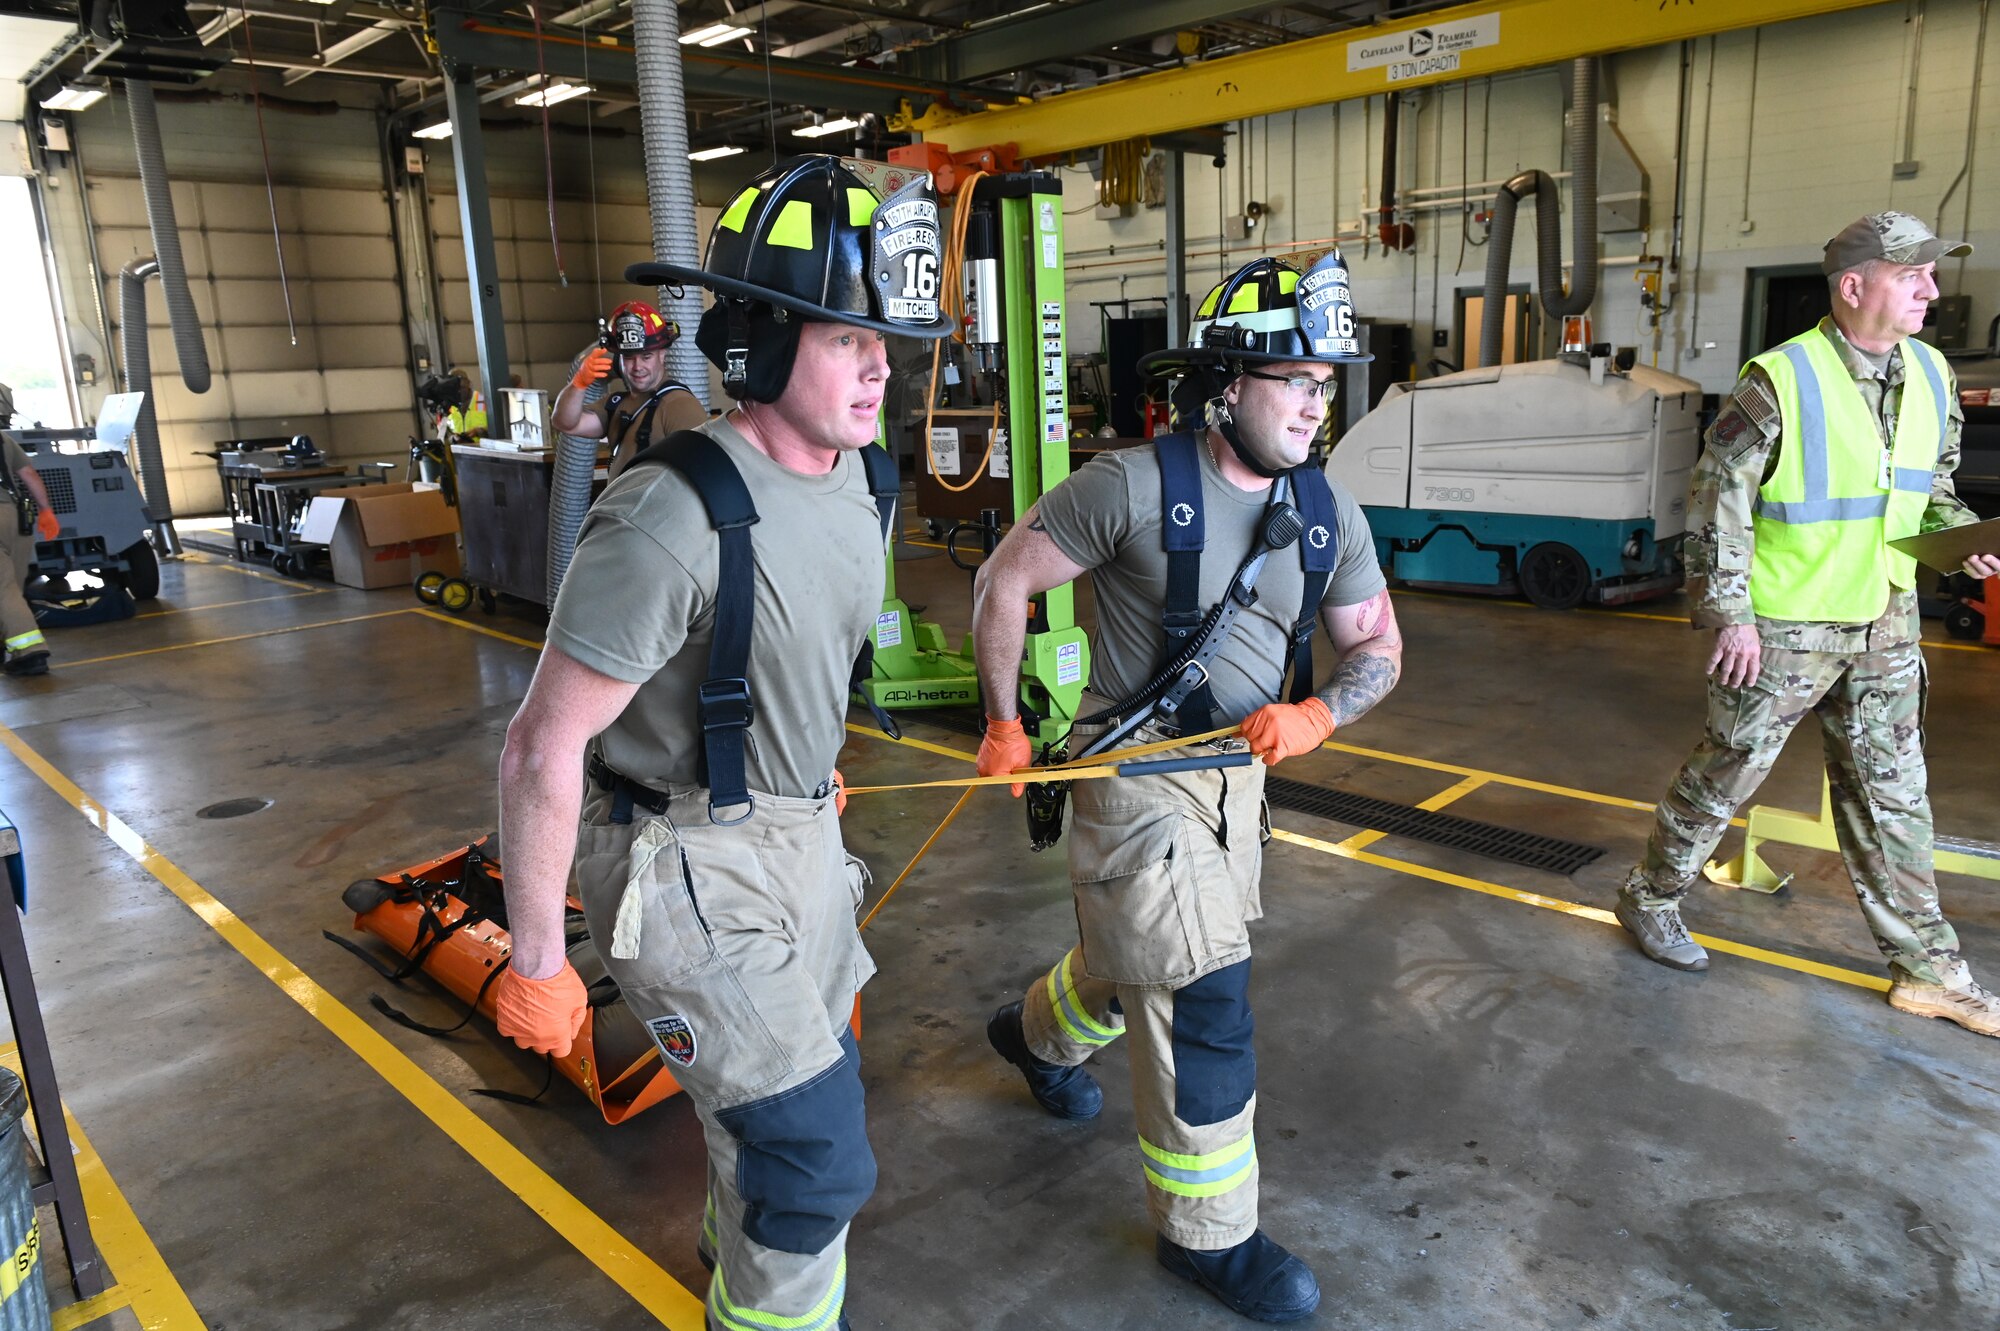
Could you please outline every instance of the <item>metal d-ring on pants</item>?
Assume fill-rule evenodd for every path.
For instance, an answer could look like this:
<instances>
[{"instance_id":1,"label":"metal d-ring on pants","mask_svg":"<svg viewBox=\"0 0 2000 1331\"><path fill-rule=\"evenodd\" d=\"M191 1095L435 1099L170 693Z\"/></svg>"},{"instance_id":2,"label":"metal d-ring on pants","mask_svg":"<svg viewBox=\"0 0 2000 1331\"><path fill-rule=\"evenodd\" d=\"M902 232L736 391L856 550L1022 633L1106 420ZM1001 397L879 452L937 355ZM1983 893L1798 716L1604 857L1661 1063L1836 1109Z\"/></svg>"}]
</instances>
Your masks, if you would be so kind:
<instances>
[{"instance_id":1,"label":"metal d-ring on pants","mask_svg":"<svg viewBox=\"0 0 2000 1331\"><path fill-rule=\"evenodd\" d=\"M1022 1021L1029 1050L1044 1062L1073 1067L1126 1033L1150 1216L1161 1234L1184 1247L1217 1250L1248 1239L1257 1228L1258 1168L1253 1132L1256 1080L1247 924L1260 916L1263 765L1074 784L1068 846L1081 942L1026 992ZM1204 744L1170 756L1209 755L1216 750ZM1088 743L1094 728L1078 727L1078 738Z\"/></svg>"},{"instance_id":2,"label":"metal d-ring on pants","mask_svg":"<svg viewBox=\"0 0 2000 1331\"><path fill-rule=\"evenodd\" d=\"M623 802L599 789L586 801L576 863L578 890L594 938L611 940L603 959L633 1012L647 1025L703 1124L709 1155L709 1195L698 1246L715 1262L706 1304L709 1326L724 1331L831 1331L840 1321L846 1286L845 1241L849 1222L873 1190L877 1168L866 1134L858 1051L849 1027L856 993L875 970L854 926L867 871L844 852L832 800L756 795L756 815L731 827L710 824L704 788L674 788L664 817L630 808L628 823L612 821Z\"/></svg>"}]
</instances>

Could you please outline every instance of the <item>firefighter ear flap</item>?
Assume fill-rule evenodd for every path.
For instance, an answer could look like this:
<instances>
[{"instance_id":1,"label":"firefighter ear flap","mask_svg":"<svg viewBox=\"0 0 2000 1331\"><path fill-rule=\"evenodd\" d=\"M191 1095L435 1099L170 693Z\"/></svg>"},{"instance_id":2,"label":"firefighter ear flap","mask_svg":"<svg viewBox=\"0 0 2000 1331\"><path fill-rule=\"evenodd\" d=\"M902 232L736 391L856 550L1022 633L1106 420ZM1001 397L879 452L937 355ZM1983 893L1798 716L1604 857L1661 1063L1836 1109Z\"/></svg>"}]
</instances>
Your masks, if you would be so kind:
<instances>
[{"instance_id":1,"label":"firefighter ear flap","mask_svg":"<svg viewBox=\"0 0 2000 1331\"><path fill-rule=\"evenodd\" d=\"M741 387L724 384L733 399L770 403L778 400L788 381L796 356L803 319L795 313L783 321L777 319L771 306L760 302L750 308L746 381ZM726 301L718 301L702 314L695 336L696 344L710 362L719 368L726 368L729 338Z\"/></svg>"}]
</instances>

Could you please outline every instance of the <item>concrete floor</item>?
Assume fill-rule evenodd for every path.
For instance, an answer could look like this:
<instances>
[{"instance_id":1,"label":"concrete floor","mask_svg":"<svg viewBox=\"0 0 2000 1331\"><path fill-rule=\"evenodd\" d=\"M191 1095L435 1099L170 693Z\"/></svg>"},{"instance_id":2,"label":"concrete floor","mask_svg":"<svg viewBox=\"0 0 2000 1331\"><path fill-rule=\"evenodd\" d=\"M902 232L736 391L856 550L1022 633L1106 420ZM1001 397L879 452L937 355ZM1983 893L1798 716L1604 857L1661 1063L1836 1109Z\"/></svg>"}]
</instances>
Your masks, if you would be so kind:
<instances>
[{"instance_id":1,"label":"concrete floor","mask_svg":"<svg viewBox=\"0 0 2000 1331\"><path fill-rule=\"evenodd\" d=\"M1313 1263L1327 1295L1317 1325L1392 1328L1993 1328L2000 1325L2000 1044L1893 1013L1872 988L1727 954L1699 978L1648 964L1613 926L1506 894L1608 908L1658 795L1700 727L1698 639L1669 621L1410 594L1397 601L1409 643L1404 685L1336 750L1287 763L1284 774L1412 803L1487 773L1451 812L1605 846L1605 857L1570 880L1392 838L1341 855L1283 838L1270 847L1256 965L1265 1227ZM469 1095L477 1087L533 1090L541 1068L478 1025L442 1041L393 1027L367 1007L384 983L319 935L348 928L338 894L349 881L428 858L491 830L500 738L533 669L534 651L474 628L534 639L534 621L474 615L456 626L416 612L407 592L316 591L212 559L168 567L157 616L54 635L57 669L45 679L0 682L0 725L164 856L143 865L19 759L0 754L0 804L22 829L34 891L27 929L67 1101L208 1328L698 1328L685 1297L627 1294L580 1210L553 1229L522 1199L572 1198L691 1291L705 1288L693 1251L703 1182L698 1128L679 1100L613 1130L564 1082L532 1110ZM1083 1126L1046 1119L983 1042L983 1021L1074 938L1061 855L1029 855L1017 805L982 792L869 932L882 972L866 992L864 1053L881 1186L853 1230L849 1313L855 1328L1227 1328L1247 1325L1152 1263L1122 1051L1099 1056L1107 1112ZM1862 978L1881 970L1835 856L1771 848L1799 879L1776 898L1706 889L1689 912L1698 930ZM2000 652L1931 652L1932 791L1945 832L2000 841ZM854 806L847 835L885 886L953 804L947 791ZM2000 981L2000 894L1991 882L1947 877L1946 903L1977 969ZM281 988L172 891L176 867L311 979ZM964 761L855 735L842 761L853 784L964 775ZM936 558L902 565L904 589L957 635L968 612L964 577ZM1764 795L1787 808L1817 806L1816 738L1797 740ZM342 1023L372 1028L411 1063L381 1072L337 1036ZM1277 826L1326 847L1357 829L1281 812ZM423 1019L457 1018L456 1007L420 982L395 1000ZM273 807L226 822L195 818L203 805L254 795ZM521 1153L438 1125L467 1110ZM910 735L969 753L968 738L914 723ZM139 1326L129 1310L94 1326Z\"/></svg>"}]
</instances>

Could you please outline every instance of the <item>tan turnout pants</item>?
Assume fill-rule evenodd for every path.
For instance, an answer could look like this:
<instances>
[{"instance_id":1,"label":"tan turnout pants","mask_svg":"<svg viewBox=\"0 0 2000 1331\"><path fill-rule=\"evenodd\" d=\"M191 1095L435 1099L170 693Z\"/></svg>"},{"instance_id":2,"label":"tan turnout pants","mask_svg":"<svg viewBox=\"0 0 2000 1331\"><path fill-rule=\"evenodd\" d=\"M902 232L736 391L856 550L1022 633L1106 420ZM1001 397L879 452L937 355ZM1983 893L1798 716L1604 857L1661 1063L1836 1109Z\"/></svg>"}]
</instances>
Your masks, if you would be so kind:
<instances>
[{"instance_id":1,"label":"tan turnout pants","mask_svg":"<svg viewBox=\"0 0 2000 1331\"><path fill-rule=\"evenodd\" d=\"M867 871L844 851L832 800L757 796L754 816L732 827L710 824L705 789L674 789L665 817L620 807L619 797L594 789L586 803L576 862L578 890L595 942L631 1009L648 1027L702 1122L708 1149L709 1190L698 1248L714 1264L706 1304L712 1331L834 1331L845 1303L847 1224L874 1188L875 1162L867 1140L857 1048L849 1025L857 992L875 970L854 925Z\"/></svg>"},{"instance_id":2,"label":"tan turnout pants","mask_svg":"<svg viewBox=\"0 0 2000 1331\"><path fill-rule=\"evenodd\" d=\"M1264 834L1263 765L1074 784L1067 843L1081 942L1026 992L1023 1022L1028 1048L1044 1062L1073 1067L1126 1033L1149 1214L1160 1233L1183 1247L1218 1250L1248 1239L1257 1229L1258 1170L1253 1131L1256 1078L1248 989L1250 951L1247 924L1261 915L1259 882ZM1218 750L1203 745L1162 756L1208 755Z\"/></svg>"}]
</instances>

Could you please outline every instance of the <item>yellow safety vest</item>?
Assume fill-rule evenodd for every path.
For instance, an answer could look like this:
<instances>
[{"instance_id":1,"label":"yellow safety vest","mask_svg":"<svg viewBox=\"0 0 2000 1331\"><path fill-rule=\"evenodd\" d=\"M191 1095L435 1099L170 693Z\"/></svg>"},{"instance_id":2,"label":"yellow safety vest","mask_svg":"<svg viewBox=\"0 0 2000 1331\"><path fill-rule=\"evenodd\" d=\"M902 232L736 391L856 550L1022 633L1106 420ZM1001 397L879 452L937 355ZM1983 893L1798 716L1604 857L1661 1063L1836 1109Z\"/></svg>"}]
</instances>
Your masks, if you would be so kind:
<instances>
[{"instance_id":1,"label":"yellow safety vest","mask_svg":"<svg viewBox=\"0 0 2000 1331\"><path fill-rule=\"evenodd\" d=\"M1886 610L1891 585L1908 590L1915 585L1915 561L1886 543L1919 532L1948 421L1950 374L1939 351L1908 338L1899 343L1905 374L1896 433L1886 475L1879 424L1834 346L1816 327L1753 359L1773 383L1784 428L1776 467L1759 491L1754 522L1755 547L1749 588L1756 614L1772 619L1860 624L1871 622Z\"/></svg>"}]
</instances>

